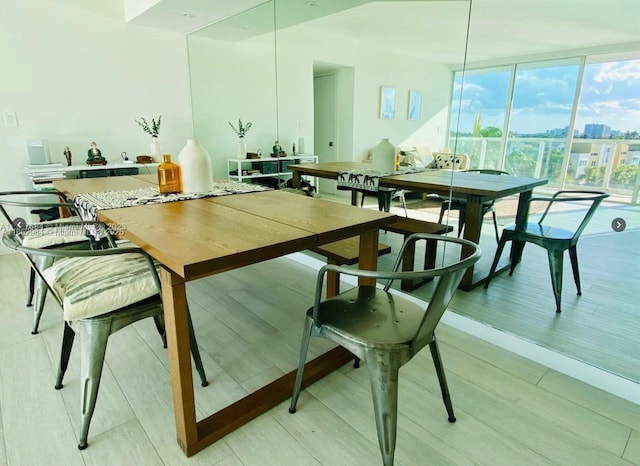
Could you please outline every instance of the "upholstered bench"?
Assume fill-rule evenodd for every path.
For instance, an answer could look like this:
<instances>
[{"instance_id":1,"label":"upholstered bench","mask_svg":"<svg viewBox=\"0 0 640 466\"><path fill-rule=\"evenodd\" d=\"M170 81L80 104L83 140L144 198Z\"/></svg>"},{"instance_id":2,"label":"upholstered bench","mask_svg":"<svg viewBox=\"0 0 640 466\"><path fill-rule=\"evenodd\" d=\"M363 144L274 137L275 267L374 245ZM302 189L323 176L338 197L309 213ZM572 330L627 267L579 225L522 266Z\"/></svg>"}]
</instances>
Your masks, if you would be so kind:
<instances>
[{"instance_id":1,"label":"upholstered bench","mask_svg":"<svg viewBox=\"0 0 640 466\"><path fill-rule=\"evenodd\" d=\"M452 226L405 217L398 217L396 221L383 227L384 230L404 235L404 240L410 235L416 233L443 234L453 230ZM424 265L425 269L435 267L437 241L427 241L426 248ZM402 262L402 271L414 271L415 241L406 250ZM401 289L405 291L411 291L427 282L423 281L414 283L410 280L403 280L401 283Z\"/></svg>"},{"instance_id":2,"label":"upholstered bench","mask_svg":"<svg viewBox=\"0 0 640 466\"><path fill-rule=\"evenodd\" d=\"M359 237L351 237L342 240L326 244L310 249L312 251L327 258L327 263L338 265L352 265L358 263L360 246ZM339 294L340 282L340 274L333 272L327 272L327 297L331 297ZM378 256L384 255L391 252L391 247L387 245L378 243Z\"/></svg>"}]
</instances>

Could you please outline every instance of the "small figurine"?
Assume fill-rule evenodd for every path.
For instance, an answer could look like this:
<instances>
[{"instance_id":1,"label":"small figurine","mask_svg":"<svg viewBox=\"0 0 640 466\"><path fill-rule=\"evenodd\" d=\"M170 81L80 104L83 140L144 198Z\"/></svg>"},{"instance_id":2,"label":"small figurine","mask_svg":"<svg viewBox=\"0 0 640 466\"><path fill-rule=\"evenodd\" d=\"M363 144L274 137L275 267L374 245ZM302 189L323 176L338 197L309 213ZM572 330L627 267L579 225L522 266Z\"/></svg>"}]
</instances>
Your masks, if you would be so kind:
<instances>
[{"instance_id":1,"label":"small figurine","mask_svg":"<svg viewBox=\"0 0 640 466\"><path fill-rule=\"evenodd\" d=\"M272 157L282 157L286 156L286 154L282 149L280 145L278 140L276 140L272 149Z\"/></svg>"},{"instance_id":2,"label":"small figurine","mask_svg":"<svg viewBox=\"0 0 640 466\"><path fill-rule=\"evenodd\" d=\"M64 151L64 155L67 162L67 166L71 166L72 164L72 154L69 147L67 146L66 146Z\"/></svg>"},{"instance_id":3,"label":"small figurine","mask_svg":"<svg viewBox=\"0 0 640 466\"><path fill-rule=\"evenodd\" d=\"M91 146L87 153L87 164L95 164L97 165L102 164L106 164L106 158L102 157L100 149L97 148L96 142L91 142Z\"/></svg>"}]
</instances>

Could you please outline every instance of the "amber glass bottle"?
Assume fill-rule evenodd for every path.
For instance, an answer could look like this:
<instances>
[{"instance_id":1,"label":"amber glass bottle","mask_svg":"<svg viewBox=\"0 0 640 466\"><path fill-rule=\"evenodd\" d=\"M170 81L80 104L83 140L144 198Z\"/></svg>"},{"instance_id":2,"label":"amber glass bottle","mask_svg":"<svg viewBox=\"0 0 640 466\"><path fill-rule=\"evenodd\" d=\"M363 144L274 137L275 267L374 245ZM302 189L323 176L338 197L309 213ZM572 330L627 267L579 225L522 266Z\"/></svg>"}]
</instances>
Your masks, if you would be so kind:
<instances>
[{"instance_id":1,"label":"amber glass bottle","mask_svg":"<svg viewBox=\"0 0 640 466\"><path fill-rule=\"evenodd\" d=\"M180 167L171 161L171 154L163 154L163 162L158 166L157 170L159 190L161 194L177 193L181 192L181 186Z\"/></svg>"}]
</instances>

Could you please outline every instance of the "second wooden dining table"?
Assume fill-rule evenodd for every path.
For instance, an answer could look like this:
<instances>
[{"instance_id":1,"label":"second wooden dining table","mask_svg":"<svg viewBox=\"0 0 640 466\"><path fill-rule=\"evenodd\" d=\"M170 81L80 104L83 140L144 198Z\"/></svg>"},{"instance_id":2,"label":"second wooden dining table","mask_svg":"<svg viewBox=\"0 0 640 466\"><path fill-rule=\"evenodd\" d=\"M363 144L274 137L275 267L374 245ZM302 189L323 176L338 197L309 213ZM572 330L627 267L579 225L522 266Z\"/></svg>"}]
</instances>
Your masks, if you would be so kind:
<instances>
[{"instance_id":1,"label":"second wooden dining table","mask_svg":"<svg viewBox=\"0 0 640 466\"><path fill-rule=\"evenodd\" d=\"M99 211L98 219L110 224L115 224L124 237L143 249L162 264L160 272L167 334L168 354L178 443L188 456L192 455L285 400L291 395L295 371L290 372L207 418L197 421L192 375L188 331L186 285L188 281L275 258L353 236L360 236L360 268L374 270L377 264L378 230L394 220L394 215L335 203L280 191L258 192L113 209ZM155 177L143 175L96 180L64 180L54 182L55 187L69 196L101 190L126 190L155 184ZM354 356L338 347L309 362L305 371L305 387L351 360ZM312 303L301 303L301 312Z\"/></svg>"},{"instance_id":2,"label":"second wooden dining table","mask_svg":"<svg viewBox=\"0 0 640 466\"><path fill-rule=\"evenodd\" d=\"M547 179L518 176L504 176L449 170L427 169L418 173L385 175L380 177L378 186L392 190L405 190L429 194L436 194L446 198L450 197L464 200L466 204L464 223L464 238L479 245L482 223L482 206L484 202L518 194L519 198L515 221L517 228L523 228L527 221L529 202L534 188L548 183ZM305 175L336 180L341 172L371 169L371 164L360 162L334 162L330 163L302 164L289 165L289 169L293 171L293 186L299 185L301 176ZM467 291L485 282L488 271L471 266L466 272L458 288ZM467 257L471 251L463 248L462 257ZM498 270L505 270L509 264L502 264ZM352 205L356 202L355 191L352 195Z\"/></svg>"}]
</instances>

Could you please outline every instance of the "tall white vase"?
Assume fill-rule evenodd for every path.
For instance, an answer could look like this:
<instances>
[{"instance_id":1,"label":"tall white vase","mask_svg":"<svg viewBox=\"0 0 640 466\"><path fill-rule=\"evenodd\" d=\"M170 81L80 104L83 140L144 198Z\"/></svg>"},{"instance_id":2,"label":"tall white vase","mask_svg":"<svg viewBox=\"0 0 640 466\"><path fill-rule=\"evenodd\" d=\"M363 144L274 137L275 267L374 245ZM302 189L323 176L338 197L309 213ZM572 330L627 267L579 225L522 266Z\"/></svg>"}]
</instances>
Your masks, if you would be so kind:
<instances>
[{"instance_id":1,"label":"tall white vase","mask_svg":"<svg viewBox=\"0 0 640 466\"><path fill-rule=\"evenodd\" d=\"M186 145L180 152L178 156L178 162L181 168L182 192L187 193L197 193L211 191L213 188L213 180L210 157L206 150L198 144L195 139L188 139Z\"/></svg>"},{"instance_id":2,"label":"tall white vase","mask_svg":"<svg viewBox=\"0 0 640 466\"><path fill-rule=\"evenodd\" d=\"M239 159L246 159L247 153L246 142L245 144L244 138L239 138L238 148L237 157Z\"/></svg>"},{"instance_id":3,"label":"tall white vase","mask_svg":"<svg viewBox=\"0 0 640 466\"><path fill-rule=\"evenodd\" d=\"M382 172L391 172L395 171L395 165L396 149L394 145L390 143L388 138L383 138L380 143L379 143L371 149L372 161L372 168L377 171Z\"/></svg>"},{"instance_id":4,"label":"tall white vase","mask_svg":"<svg viewBox=\"0 0 640 466\"><path fill-rule=\"evenodd\" d=\"M152 139L150 145L149 154L152 158L154 162L159 163L163 162L163 156L160 144L157 138L158 137L152 137Z\"/></svg>"}]
</instances>

